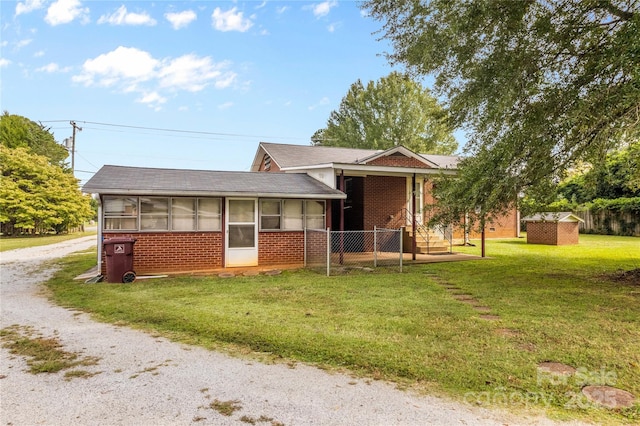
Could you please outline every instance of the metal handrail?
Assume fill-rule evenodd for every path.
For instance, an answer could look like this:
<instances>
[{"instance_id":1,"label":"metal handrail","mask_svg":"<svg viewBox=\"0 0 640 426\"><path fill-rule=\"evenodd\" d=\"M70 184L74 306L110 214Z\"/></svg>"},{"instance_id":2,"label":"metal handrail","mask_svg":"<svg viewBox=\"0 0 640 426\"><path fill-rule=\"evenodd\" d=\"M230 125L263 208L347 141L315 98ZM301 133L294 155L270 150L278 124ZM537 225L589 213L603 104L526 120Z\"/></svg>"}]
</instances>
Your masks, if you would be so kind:
<instances>
[{"instance_id":1,"label":"metal handrail","mask_svg":"<svg viewBox=\"0 0 640 426\"><path fill-rule=\"evenodd\" d=\"M431 246L431 230L438 232L443 235L443 239L449 243L449 253L452 253L453 239L453 232L452 225L440 225L433 228L428 227L422 223L416 221L416 232L422 236L427 243L427 254L430 254ZM413 214L407 208L403 208L401 218L406 227L407 222L413 223Z\"/></svg>"}]
</instances>

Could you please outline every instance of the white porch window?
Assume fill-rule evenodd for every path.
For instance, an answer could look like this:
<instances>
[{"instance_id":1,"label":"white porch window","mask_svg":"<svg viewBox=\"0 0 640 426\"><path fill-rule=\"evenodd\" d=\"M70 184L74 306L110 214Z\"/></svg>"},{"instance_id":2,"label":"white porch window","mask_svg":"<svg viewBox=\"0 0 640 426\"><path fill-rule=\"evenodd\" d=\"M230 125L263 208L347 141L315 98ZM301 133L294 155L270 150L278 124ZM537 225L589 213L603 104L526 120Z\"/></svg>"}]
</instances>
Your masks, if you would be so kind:
<instances>
[{"instance_id":1,"label":"white porch window","mask_svg":"<svg viewBox=\"0 0 640 426\"><path fill-rule=\"evenodd\" d=\"M283 225L284 223L283 229L288 230L303 230L304 217L303 214L303 200L284 200L283 217Z\"/></svg>"},{"instance_id":2,"label":"white porch window","mask_svg":"<svg viewBox=\"0 0 640 426\"><path fill-rule=\"evenodd\" d=\"M173 198L172 203L171 216L172 230L177 231L192 231L196 230L196 198Z\"/></svg>"},{"instance_id":3,"label":"white porch window","mask_svg":"<svg viewBox=\"0 0 640 426\"><path fill-rule=\"evenodd\" d=\"M138 226L138 197L115 197L105 196L103 200L104 230L137 230Z\"/></svg>"},{"instance_id":4,"label":"white porch window","mask_svg":"<svg viewBox=\"0 0 640 426\"><path fill-rule=\"evenodd\" d=\"M197 229L200 231L221 231L221 199L217 198L198 198L197 203L197 209L198 215L197 224L198 222Z\"/></svg>"},{"instance_id":5,"label":"white porch window","mask_svg":"<svg viewBox=\"0 0 640 426\"><path fill-rule=\"evenodd\" d=\"M325 229L325 202L323 201L307 200L305 203L306 227L310 229Z\"/></svg>"},{"instance_id":6,"label":"white porch window","mask_svg":"<svg viewBox=\"0 0 640 426\"><path fill-rule=\"evenodd\" d=\"M140 230L168 230L169 216L169 198L151 197L140 197Z\"/></svg>"}]
</instances>

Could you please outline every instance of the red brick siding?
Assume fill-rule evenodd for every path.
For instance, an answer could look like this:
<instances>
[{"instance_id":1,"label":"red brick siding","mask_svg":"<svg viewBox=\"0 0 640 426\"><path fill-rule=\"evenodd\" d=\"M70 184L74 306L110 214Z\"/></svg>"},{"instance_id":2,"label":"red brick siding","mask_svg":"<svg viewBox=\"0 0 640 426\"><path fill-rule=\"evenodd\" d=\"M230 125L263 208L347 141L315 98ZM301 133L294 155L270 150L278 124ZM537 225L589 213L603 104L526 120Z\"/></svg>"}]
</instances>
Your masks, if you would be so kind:
<instances>
[{"instance_id":1,"label":"red brick siding","mask_svg":"<svg viewBox=\"0 0 640 426\"><path fill-rule=\"evenodd\" d=\"M536 244L561 245L577 244L579 236L578 234L579 222L527 222L527 243Z\"/></svg>"},{"instance_id":2,"label":"red brick siding","mask_svg":"<svg viewBox=\"0 0 640 426\"><path fill-rule=\"evenodd\" d=\"M223 267L222 251L223 245L222 232L206 232L172 233L166 232L164 233L104 233L104 239L123 237L136 239L134 246L134 258L133 263L136 274L155 274L173 272L180 272L217 269ZM106 266L105 257L103 252L102 274L106 274Z\"/></svg>"},{"instance_id":3,"label":"red brick siding","mask_svg":"<svg viewBox=\"0 0 640 426\"><path fill-rule=\"evenodd\" d=\"M372 160L366 164L372 165L383 166L402 167L421 168L431 168L423 162L417 159L412 157L402 156L395 156L390 156L382 157Z\"/></svg>"},{"instance_id":4,"label":"red brick siding","mask_svg":"<svg viewBox=\"0 0 640 426\"><path fill-rule=\"evenodd\" d=\"M296 232L260 232L258 237L259 245L259 250L258 261L259 265L273 265L298 264L302 265L304 262L304 231L298 231Z\"/></svg>"},{"instance_id":5,"label":"red brick siding","mask_svg":"<svg viewBox=\"0 0 640 426\"><path fill-rule=\"evenodd\" d=\"M376 176L369 176L364 179L364 230L373 230L374 226L379 227L397 227L397 218L402 215L402 209L406 207L406 177Z\"/></svg>"}]
</instances>

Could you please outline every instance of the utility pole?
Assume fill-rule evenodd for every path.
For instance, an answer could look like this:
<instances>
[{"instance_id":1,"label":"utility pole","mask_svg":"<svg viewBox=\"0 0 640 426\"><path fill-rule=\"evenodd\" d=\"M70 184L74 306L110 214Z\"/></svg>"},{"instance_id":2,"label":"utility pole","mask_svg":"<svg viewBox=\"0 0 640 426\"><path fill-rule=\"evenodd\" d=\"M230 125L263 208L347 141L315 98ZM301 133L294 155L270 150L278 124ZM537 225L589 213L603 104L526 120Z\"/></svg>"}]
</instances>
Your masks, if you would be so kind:
<instances>
[{"instance_id":1,"label":"utility pole","mask_svg":"<svg viewBox=\"0 0 640 426\"><path fill-rule=\"evenodd\" d=\"M70 121L70 125L71 124L73 129L71 141L71 160L72 172L76 171L75 170L75 146L76 130L81 131L82 131L82 128L76 125L75 121Z\"/></svg>"}]
</instances>

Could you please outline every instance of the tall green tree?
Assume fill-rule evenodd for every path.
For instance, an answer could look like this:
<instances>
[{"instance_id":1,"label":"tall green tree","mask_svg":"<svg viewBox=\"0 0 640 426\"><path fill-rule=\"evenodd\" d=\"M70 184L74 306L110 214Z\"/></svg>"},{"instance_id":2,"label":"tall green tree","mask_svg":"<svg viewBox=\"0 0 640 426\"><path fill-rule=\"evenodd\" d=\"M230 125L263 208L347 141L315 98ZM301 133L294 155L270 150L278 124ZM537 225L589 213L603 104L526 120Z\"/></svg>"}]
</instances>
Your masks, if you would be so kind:
<instances>
[{"instance_id":1,"label":"tall green tree","mask_svg":"<svg viewBox=\"0 0 640 426\"><path fill-rule=\"evenodd\" d=\"M13 115L5 111L0 118L0 144L10 148L14 148L21 147L28 148L35 154L44 156L48 158L50 163L61 167L65 167L65 160L68 156L68 151L61 145L56 142L52 133L45 127L25 117L17 115Z\"/></svg>"},{"instance_id":2,"label":"tall green tree","mask_svg":"<svg viewBox=\"0 0 640 426\"><path fill-rule=\"evenodd\" d=\"M77 179L71 174L64 171L59 167L51 164L49 158L34 154L26 147L9 148L0 144L0 222L3 226L3 231L12 234L55 231L57 233L63 232L72 227L78 226L93 216L89 197L82 194L79 188Z\"/></svg>"},{"instance_id":3,"label":"tall green tree","mask_svg":"<svg viewBox=\"0 0 640 426\"><path fill-rule=\"evenodd\" d=\"M392 43L393 51L387 55L391 62L405 64L412 74L435 76L434 92L446 98L446 105L455 126L465 126L471 136L465 150L467 159L461 163L459 178L437 186L448 203L467 203L459 211L477 208L484 213L498 212L513 203L517 194L526 193L544 202L552 197L555 182L560 181L566 169L581 161L594 162L610 149L640 138L640 3L636 0L530 0L524 1L502 0L366 0L362 6L373 18L383 22L381 35Z\"/></svg>"},{"instance_id":4,"label":"tall green tree","mask_svg":"<svg viewBox=\"0 0 640 426\"><path fill-rule=\"evenodd\" d=\"M311 139L315 145L336 146L370 149L387 149L398 145L402 145L418 153L451 154L457 149L457 143L452 133L447 114L428 90L407 75L395 72L391 74L376 81L370 81L365 87L360 80L352 84L348 92L342 100L338 111L331 112L326 127L315 132Z\"/></svg>"}]
</instances>

